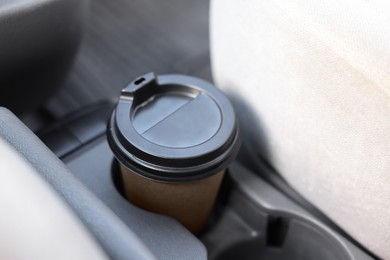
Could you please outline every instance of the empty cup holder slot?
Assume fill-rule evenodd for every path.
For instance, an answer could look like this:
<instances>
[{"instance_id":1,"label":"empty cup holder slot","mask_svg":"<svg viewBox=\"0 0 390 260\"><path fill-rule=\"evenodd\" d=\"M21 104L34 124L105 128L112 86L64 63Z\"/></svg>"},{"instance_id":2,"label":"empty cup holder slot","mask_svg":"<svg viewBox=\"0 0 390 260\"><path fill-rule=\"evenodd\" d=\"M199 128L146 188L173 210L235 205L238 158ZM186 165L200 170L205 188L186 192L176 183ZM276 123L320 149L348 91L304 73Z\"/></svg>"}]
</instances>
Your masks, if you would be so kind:
<instances>
[{"instance_id":1,"label":"empty cup holder slot","mask_svg":"<svg viewBox=\"0 0 390 260\"><path fill-rule=\"evenodd\" d=\"M202 240L208 249L209 259L214 260L228 260L232 259L249 260L267 259L268 260L313 260L311 259L323 260L352 259L343 245L340 240L314 222L294 215L287 212L270 212L262 208L254 203L249 199L239 192L233 191L218 220L208 232L203 235Z\"/></svg>"},{"instance_id":2,"label":"empty cup holder slot","mask_svg":"<svg viewBox=\"0 0 390 260\"><path fill-rule=\"evenodd\" d=\"M338 247L336 243L328 238L319 231L307 224L299 220L291 219L277 218L277 221L269 225L265 236L259 235L255 235L251 238L240 240L232 244L224 250L219 253L214 259L222 260L237 259L245 260L260 259L277 260L281 259L298 260L312 259L323 260L348 259Z\"/></svg>"}]
</instances>

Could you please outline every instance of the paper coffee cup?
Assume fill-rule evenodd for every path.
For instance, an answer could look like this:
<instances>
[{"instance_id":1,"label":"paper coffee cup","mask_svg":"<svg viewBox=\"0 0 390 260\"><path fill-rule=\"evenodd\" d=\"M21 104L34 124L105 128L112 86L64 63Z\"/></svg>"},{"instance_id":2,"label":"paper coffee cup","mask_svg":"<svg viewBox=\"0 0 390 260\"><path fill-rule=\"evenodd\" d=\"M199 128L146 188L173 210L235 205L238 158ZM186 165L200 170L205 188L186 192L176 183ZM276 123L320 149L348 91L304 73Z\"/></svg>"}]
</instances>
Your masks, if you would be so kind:
<instances>
[{"instance_id":1,"label":"paper coffee cup","mask_svg":"<svg viewBox=\"0 0 390 260\"><path fill-rule=\"evenodd\" d=\"M176 219L194 233L201 231L205 224L214 204L226 168L235 157L238 151L240 143L239 131L233 108L231 104L224 94L211 84L196 78L179 75L165 75L156 77L152 72L135 80L124 89L109 122L107 135L110 146L120 165L124 188L124 193L127 199L135 205L150 211L167 215Z\"/></svg>"}]
</instances>

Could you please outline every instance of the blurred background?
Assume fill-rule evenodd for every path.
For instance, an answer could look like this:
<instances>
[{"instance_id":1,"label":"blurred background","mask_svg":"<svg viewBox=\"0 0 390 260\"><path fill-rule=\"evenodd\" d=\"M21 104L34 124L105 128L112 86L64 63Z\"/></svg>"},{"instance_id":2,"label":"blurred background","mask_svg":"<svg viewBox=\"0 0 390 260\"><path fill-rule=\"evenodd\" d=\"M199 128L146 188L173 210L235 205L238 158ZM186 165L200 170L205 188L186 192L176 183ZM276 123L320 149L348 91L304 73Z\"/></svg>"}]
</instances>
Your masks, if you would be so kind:
<instances>
[{"instance_id":1,"label":"blurred background","mask_svg":"<svg viewBox=\"0 0 390 260\"><path fill-rule=\"evenodd\" d=\"M58 118L85 106L104 99L115 99L126 84L138 76L151 71L158 73L185 73L211 80L209 54L209 0L166 0L162 1L148 0L118 0L114 1L100 0L91 0L91 6L83 42L71 73L64 85L54 97L50 99L46 107L54 117Z\"/></svg>"}]
</instances>

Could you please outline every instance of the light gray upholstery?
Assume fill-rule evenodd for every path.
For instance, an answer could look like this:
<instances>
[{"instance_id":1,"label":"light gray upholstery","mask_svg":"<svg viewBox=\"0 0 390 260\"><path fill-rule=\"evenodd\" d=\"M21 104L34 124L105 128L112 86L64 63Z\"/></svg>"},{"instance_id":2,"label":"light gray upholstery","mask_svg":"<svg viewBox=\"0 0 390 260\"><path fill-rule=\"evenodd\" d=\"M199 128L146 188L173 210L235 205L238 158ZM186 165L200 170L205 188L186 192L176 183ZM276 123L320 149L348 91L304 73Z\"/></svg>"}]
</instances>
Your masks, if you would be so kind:
<instances>
[{"instance_id":1,"label":"light gray upholstery","mask_svg":"<svg viewBox=\"0 0 390 260\"><path fill-rule=\"evenodd\" d=\"M2 213L0 217L0 259L32 259L94 259L99 260L108 259L93 238L74 214L53 190L15 150L1 138L0 141L0 209Z\"/></svg>"},{"instance_id":2,"label":"light gray upholstery","mask_svg":"<svg viewBox=\"0 0 390 260\"><path fill-rule=\"evenodd\" d=\"M390 25L390 5L388 1L354 1L350 0L312 1L265 1L213 0L211 8L211 31L212 63L214 78L218 86L231 93L235 100L244 100L248 107L243 115L245 133L257 150L284 178L295 189L359 242L380 257L390 259L390 98L390 34L387 29ZM253 117L250 121L245 119L250 113Z\"/></svg>"},{"instance_id":3,"label":"light gray upholstery","mask_svg":"<svg viewBox=\"0 0 390 260\"><path fill-rule=\"evenodd\" d=\"M8 109L0 108L0 137L16 149L19 154L58 192L64 200L73 210L95 238L100 244L109 257L113 259L156 259L149 250L139 239L116 215L103 204L82 184L72 175L61 161L17 118Z\"/></svg>"}]
</instances>

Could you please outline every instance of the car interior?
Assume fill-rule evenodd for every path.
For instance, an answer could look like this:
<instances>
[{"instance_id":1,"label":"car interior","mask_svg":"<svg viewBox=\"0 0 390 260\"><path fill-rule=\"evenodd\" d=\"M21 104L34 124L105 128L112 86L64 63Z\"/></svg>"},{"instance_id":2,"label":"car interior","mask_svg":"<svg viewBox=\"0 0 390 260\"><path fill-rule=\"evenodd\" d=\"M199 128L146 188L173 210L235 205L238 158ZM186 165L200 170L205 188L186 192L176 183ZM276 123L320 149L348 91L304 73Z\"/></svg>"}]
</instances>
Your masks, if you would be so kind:
<instances>
[{"instance_id":1,"label":"car interior","mask_svg":"<svg viewBox=\"0 0 390 260\"><path fill-rule=\"evenodd\" d=\"M388 32L390 3L385 1L345 0L338 1L184 0L0 0L0 208L0 259L202 259L335 260L390 259L390 101L390 36Z\"/></svg>"}]
</instances>

